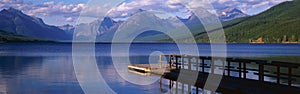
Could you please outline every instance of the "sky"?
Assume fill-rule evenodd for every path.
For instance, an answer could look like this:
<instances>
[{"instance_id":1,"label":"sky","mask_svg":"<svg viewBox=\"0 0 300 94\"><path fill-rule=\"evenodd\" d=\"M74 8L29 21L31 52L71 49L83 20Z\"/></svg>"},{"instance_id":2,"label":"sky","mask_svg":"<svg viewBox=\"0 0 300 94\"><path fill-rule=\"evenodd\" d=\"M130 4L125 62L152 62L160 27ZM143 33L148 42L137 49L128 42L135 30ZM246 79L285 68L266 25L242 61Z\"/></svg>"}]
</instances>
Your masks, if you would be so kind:
<instances>
[{"instance_id":1,"label":"sky","mask_svg":"<svg viewBox=\"0 0 300 94\"><path fill-rule=\"evenodd\" d=\"M113 0L91 0L96 2L94 6L91 6L93 2L88 3L90 0L0 0L0 9L3 9L11 7L18 9L22 11L26 14L39 17L43 19L46 24L54 25L58 26L68 24L72 25L76 24L77 20L81 13L84 14L83 16L91 19L92 20L97 19L102 16L98 14L103 14L103 16L107 15L111 17L118 18L124 18L128 17L136 12L140 9L145 10L153 10L166 13L170 13L175 15L184 16L188 15L188 8L197 7L203 6L196 0L128 0L121 3L117 5L113 5L109 3L115 1ZM261 12L268 9L273 6L285 1L290 1L288 0L207 0L213 5L216 10L219 10L227 7L236 8L240 10L249 15L253 15ZM100 3L105 3L101 5L96 5ZM123 0L115 0L117 2ZM110 1L106 3L105 1ZM183 4L188 5L184 6Z\"/></svg>"}]
</instances>

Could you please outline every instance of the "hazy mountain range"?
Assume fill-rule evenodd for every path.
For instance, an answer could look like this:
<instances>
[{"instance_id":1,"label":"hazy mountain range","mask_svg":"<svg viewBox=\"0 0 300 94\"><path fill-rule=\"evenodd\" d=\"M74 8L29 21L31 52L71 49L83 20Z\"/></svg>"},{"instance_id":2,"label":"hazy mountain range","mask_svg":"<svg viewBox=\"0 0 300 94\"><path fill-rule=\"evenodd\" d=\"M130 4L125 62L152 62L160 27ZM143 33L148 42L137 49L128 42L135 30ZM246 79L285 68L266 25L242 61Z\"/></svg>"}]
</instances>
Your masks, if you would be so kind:
<instances>
[{"instance_id":1,"label":"hazy mountain range","mask_svg":"<svg viewBox=\"0 0 300 94\"><path fill-rule=\"evenodd\" d=\"M71 40L71 38L75 29L75 26L70 25L56 26L51 26L44 23L42 19L33 16L29 16L25 14L21 11L13 8L8 8L10 9L3 9L0 13L0 22L2 23L0 26L0 30L3 30L3 32L10 32L14 34L29 37L43 39L61 41L66 41ZM111 18L110 17L106 17L102 19L104 21L98 20L91 23L90 24L96 25L101 23L101 27L100 25L98 29L97 35L101 36L107 32L111 31L112 32L116 31L119 26L124 22L122 21L115 21ZM247 16L245 15L239 15L241 14L245 14L240 11L234 10L225 9L221 11L223 12L221 13L226 13L228 14L226 18L220 20L222 20L223 21L240 17ZM182 22L188 25L192 24L196 24L200 23L200 21L196 19L195 15L192 14L189 18L185 19L179 18ZM88 24L80 24L76 27L88 27ZM223 15L219 17L221 18L226 15ZM176 19L174 18L170 18L169 20ZM143 18L141 18L137 20L143 20ZM160 22L167 22L165 21L157 21ZM175 26L169 26L171 28ZM157 18L159 20L163 20L158 18ZM155 23L158 24L160 23ZM106 36L108 35L103 35Z\"/></svg>"},{"instance_id":2,"label":"hazy mountain range","mask_svg":"<svg viewBox=\"0 0 300 94\"><path fill-rule=\"evenodd\" d=\"M157 26L158 28L171 29L183 24L176 23L176 21L180 21L187 26L194 35L199 42L207 42L207 38L205 35L203 27L200 22L194 14L187 18L173 17L165 19L160 18L155 15L149 15L133 16L126 21L116 21L109 17L105 17L101 20L99 19L87 24L79 24L75 26L70 25L57 26L53 26L45 24L42 19L35 17L26 15L20 11L13 8L3 9L0 13L0 28L1 32L10 33L10 36L14 36L32 38L52 40L59 41L71 41L73 34L84 35L93 34L97 34L97 40L106 42L112 39L113 36L117 29L122 25L129 28L123 28L122 31L125 32L124 38L129 37L136 32L125 30L139 30L136 27L143 28L148 28L147 26L139 27L141 23L142 24L146 24L150 26ZM272 32L268 28L278 28L275 32L282 32L293 31L298 32L299 23L299 9L298 11L300 5L298 0L294 0L296 1L291 1L280 4L266 11L259 14L253 16L249 16L241 11L237 9L233 8L226 8L217 12L220 19L224 27L228 42L245 42L251 39L255 39L261 36L267 36L265 35ZM155 32L147 32L140 35L137 39L154 41L165 40L170 39L167 36L154 31ZM282 36L282 33L272 33L269 37L275 36L279 37L278 35ZM291 36L298 38L298 36L287 33L286 35ZM291 26L295 29L288 29L284 26ZM79 32L74 33L75 27ZM279 25L276 27L271 27L275 25ZM235 35L240 38L234 38ZM288 5L294 7L287 7ZM297 14L298 16L292 16Z\"/></svg>"},{"instance_id":3,"label":"hazy mountain range","mask_svg":"<svg viewBox=\"0 0 300 94\"><path fill-rule=\"evenodd\" d=\"M8 8L10 9L4 9L1 11L0 12L0 30L13 33L19 35L27 36L28 37L44 39L53 40L60 40L58 41L70 40L71 38L71 37L67 35L65 31L62 30L55 26L51 26L44 23L42 19L35 17L29 16L23 13L19 10L12 8Z\"/></svg>"},{"instance_id":4,"label":"hazy mountain range","mask_svg":"<svg viewBox=\"0 0 300 94\"><path fill-rule=\"evenodd\" d=\"M232 20L225 22L223 22L223 26L226 36L227 43L228 42L242 42L246 43L260 39L262 39L262 42L267 43L277 43L296 42L300 42L300 0L292 0L294 1L290 1L284 2L273 7L259 14L247 17L240 18ZM206 34L200 34L195 36L198 42L208 42L208 38Z\"/></svg>"}]
</instances>

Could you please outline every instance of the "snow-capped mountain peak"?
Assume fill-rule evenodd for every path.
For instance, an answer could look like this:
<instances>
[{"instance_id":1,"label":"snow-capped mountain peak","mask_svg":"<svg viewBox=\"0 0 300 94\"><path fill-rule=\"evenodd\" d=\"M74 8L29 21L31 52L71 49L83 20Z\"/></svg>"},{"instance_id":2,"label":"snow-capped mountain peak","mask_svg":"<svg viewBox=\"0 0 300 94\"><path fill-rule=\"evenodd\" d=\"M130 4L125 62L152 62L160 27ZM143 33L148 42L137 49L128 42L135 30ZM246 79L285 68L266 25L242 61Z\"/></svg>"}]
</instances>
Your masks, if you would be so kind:
<instances>
[{"instance_id":1,"label":"snow-capped mountain peak","mask_svg":"<svg viewBox=\"0 0 300 94\"><path fill-rule=\"evenodd\" d=\"M228 21L234 19L243 17L248 16L248 15L244 13L240 10L236 8L227 8L220 10L218 13L219 17L221 21Z\"/></svg>"}]
</instances>

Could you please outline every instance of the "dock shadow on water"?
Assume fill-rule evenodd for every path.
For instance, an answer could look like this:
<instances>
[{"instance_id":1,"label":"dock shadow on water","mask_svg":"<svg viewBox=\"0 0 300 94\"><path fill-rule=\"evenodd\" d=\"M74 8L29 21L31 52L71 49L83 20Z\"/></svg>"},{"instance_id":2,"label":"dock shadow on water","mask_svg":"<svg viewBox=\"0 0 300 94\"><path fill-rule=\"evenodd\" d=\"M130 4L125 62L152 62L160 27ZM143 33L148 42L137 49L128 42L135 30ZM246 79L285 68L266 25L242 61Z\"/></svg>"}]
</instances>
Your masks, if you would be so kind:
<instances>
[{"instance_id":1,"label":"dock shadow on water","mask_svg":"<svg viewBox=\"0 0 300 94\"><path fill-rule=\"evenodd\" d=\"M169 88L171 93L191 93L196 92L197 94L201 92L206 93L210 90L206 90L198 89L205 87L203 86L211 83L206 83L208 77L208 73L216 75L223 75L222 81L219 85L216 93L244 93L289 93L293 94L300 91L299 84L299 70L300 64L298 63L283 62L277 61L255 60L248 59L232 58L228 58L220 63L225 66L215 63L218 59L213 60L211 57L203 56L174 55L170 54L168 59L170 68L173 67L170 71L164 74L162 77L169 80ZM196 83L189 82L191 76L197 74L198 76ZM217 69L222 69L226 70L220 73L216 73ZM179 77L183 75L183 79Z\"/></svg>"}]
</instances>

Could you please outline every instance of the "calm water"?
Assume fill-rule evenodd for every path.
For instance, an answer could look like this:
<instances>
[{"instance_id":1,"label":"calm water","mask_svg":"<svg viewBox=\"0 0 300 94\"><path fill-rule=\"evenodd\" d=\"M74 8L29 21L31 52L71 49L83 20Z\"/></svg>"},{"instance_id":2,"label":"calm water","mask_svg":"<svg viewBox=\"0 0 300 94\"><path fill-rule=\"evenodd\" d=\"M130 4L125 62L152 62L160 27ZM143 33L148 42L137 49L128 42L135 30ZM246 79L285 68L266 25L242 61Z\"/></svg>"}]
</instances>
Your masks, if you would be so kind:
<instances>
[{"instance_id":1,"label":"calm water","mask_svg":"<svg viewBox=\"0 0 300 94\"><path fill-rule=\"evenodd\" d=\"M83 93L75 76L75 75L72 63L72 44L40 43L0 43L0 94L38 94L42 93L47 94L79 94ZM108 85L117 93L130 93L134 94L147 93L163 93L159 87L159 81L149 85L138 85L128 82L120 77L118 73L116 72L112 63L111 54L111 44L96 44L96 60L100 71ZM268 44L228 44L228 56L245 56L249 57L254 56L300 56L300 45L296 45L288 44L290 45ZM175 44L168 43L164 44L157 44L153 43L149 44L144 44L132 44L130 48L130 59L132 63L148 63L148 55L155 51L160 51L166 54L175 53L179 53L179 51ZM210 48L210 44L198 44L200 55L207 56L211 54ZM82 52L79 56L85 57L86 53ZM167 90L168 85L163 85L163 89ZM125 53L117 53L121 58ZM83 49L86 44L81 44ZM191 45L189 44L181 44L184 45Z\"/></svg>"}]
</instances>

